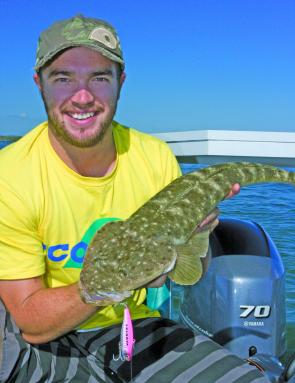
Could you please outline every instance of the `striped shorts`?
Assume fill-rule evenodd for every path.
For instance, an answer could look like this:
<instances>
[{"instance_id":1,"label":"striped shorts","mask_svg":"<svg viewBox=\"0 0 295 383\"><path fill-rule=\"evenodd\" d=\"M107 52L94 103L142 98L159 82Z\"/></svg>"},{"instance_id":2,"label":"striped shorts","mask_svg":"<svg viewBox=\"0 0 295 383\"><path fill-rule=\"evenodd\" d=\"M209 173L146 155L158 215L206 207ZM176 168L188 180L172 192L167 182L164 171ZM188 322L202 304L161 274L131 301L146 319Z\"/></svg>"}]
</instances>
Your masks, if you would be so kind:
<instances>
[{"instance_id":1,"label":"striped shorts","mask_svg":"<svg viewBox=\"0 0 295 383\"><path fill-rule=\"evenodd\" d=\"M96 331L86 332L71 332L49 343L38 345L32 345L25 342L15 324L6 311L5 319L2 323L1 333L2 339L2 366L0 372L0 382L29 383L65 382L84 383L108 382L119 383L125 382L144 383L195 383L233 383L257 383L270 382L256 368L248 365L242 360L203 335L199 335L173 321L159 318L150 318L133 321L136 342L132 362L118 360L114 361L114 355L118 355L118 348L121 326L117 325Z\"/></svg>"}]
</instances>

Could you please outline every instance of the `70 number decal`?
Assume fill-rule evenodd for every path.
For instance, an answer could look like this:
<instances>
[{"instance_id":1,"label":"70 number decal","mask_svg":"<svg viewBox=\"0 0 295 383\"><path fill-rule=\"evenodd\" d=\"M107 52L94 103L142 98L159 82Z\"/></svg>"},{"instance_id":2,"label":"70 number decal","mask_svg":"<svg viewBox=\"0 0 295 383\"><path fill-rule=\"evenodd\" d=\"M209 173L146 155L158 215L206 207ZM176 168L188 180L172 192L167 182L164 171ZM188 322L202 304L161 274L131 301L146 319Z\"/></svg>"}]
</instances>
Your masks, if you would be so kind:
<instances>
[{"instance_id":1,"label":"70 number decal","mask_svg":"<svg viewBox=\"0 0 295 383\"><path fill-rule=\"evenodd\" d=\"M240 309L243 310L241 314L240 313L240 318L244 318L248 317L251 313L253 313L255 318L265 318L269 317L271 311L271 307L268 305L264 306L244 305L240 305Z\"/></svg>"}]
</instances>

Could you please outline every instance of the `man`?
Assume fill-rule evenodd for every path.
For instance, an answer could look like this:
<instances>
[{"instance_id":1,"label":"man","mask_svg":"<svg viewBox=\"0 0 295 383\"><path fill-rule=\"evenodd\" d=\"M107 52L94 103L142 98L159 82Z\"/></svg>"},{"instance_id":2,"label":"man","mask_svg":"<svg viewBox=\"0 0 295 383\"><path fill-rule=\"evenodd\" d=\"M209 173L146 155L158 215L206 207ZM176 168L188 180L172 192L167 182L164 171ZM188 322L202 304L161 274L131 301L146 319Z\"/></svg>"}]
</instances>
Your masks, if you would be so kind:
<instances>
[{"instance_id":1,"label":"man","mask_svg":"<svg viewBox=\"0 0 295 383\"><path fill-rule=\"evenodd\" d=\"M133 373L133 382L170 382L178 376L183 383L196 376L200 382L212 382L223 376L227 383L230 370L236 369L235 378L243 377L244 381L264 381L256 370L246 365L239 359L222 350L214 343L169 320L160 319L157 312L149 310L144 304L146 296L145 289L136 290L126 301L134 321L136 345L132 368L128 362L114 360L113 355L117 354L124 305L116 304L101 307L84 303L80 295L78 283L86 248L94 233L108 221L127 218L157 192L181 174L178 165L167 145L152 137L120 125L113 120L122 85L125 79L124 62L118 37L113 27L104 21L77 16L57 23L41 34L37 54L35 81L41 93L49 120L38 126L16 143L4 149L0 155L0 297L6 308L2 322L3 340L3 360L0 377L4 382L129 382ZM209 353L213 360L206 366L195 368ZM148 286L161 286L166 278L162 276ZM222 360L218 374L208 367ZM214 212L202 224L209 224L216 218ZM237 184L229 194L237 192Z\"/></svg>"}]
</instances>

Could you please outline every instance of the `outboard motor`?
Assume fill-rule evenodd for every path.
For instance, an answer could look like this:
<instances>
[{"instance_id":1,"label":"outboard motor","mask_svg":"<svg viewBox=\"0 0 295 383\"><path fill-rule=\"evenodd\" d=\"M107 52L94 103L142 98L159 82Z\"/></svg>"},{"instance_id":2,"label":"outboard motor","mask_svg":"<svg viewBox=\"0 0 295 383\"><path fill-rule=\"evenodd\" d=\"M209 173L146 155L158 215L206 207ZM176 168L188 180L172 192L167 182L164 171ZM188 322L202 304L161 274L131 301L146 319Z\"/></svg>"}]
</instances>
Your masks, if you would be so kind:
<instances>
[{"instance_id":1,"label":"outboard motor","mask_svg":"<svg viewBox=\"0 0 295 383\"><path fill-rule=\"evenodd\" d=\"M267 376L271 382L280 382L284 369L279 359L286 351L285 282L285 276L283 264L277 249L270 237L259 225L253 222L234 219L222 219L210 237L210 250L212 254L212 260L207 272L199 282L192 286L184 286L179 315L180 321L192 329L208 336L237 355L264 369Z\"/></svg>"}]
</instances>

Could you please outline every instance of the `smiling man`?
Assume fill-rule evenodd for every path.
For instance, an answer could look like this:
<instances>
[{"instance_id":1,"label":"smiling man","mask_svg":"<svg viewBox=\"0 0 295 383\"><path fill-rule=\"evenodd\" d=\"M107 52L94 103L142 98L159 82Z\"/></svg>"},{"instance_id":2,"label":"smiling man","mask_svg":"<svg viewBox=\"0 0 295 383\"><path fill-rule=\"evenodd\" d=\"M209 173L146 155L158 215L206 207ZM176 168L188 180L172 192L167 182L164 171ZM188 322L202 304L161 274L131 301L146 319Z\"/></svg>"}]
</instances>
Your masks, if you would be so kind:
<instances>
[{"instance_id":1,"label":"smiling man","mask_svg":"<svg viewBox=\"0 0 295 383\"><path fill-rule=\"evenodd\" d=\"M124 301L129 307L134 324L136 343L133 365L133 382L170 382L177 378L184 382L196 379L201 382L230 382L229 377L242 378L244 382L266 382L257 371L204 337L198 336L175 322L159 318L158 312L152 311L145 305L146 288L136 289L128 299L123 296L103 307L84 303L80 295L78 284L86 249L95 232L109 221L127 218L157 192L181 174L177 162L166 144L155 138L124 126L114 121L117 103L125 77L123 57L117 33L111 25L101 20L78 16L54 24L40 35L34 78L42 96L49 120L42 123L17 142L2 150L0 154L0 295L2 302L0 336L3 343L3 351L0 378L1 382L127 382L131 380L129 361L114 360L113 355L117 355L124 307L117 302ZM215 212L204 220L203 225L210 225L217 217ZM161 286L165 281L164 275L148 286L153 287ZM239 189L236 184L229 195L235 194ZM219 369L211 368L219 363ZM208 362L201 363L204 357Z\"/></svg>"},{"instance_id":2,"label":"smiling man","mask_svg":"<svg viewBox=\"0 0 295 383\"><path fill-rule=\"evenodd\" d=\"M125 77L117 65L97 52L84 47L73 47L57 57L51 64L41 71L40 75L35 74L35 79L40 89L48 116L48 121L53 133L72 145L83 147L90 147L102 141L107 136L109 141L112 136L110 127L115 113L120 90Z\"/></svg>"}]
</instances>

